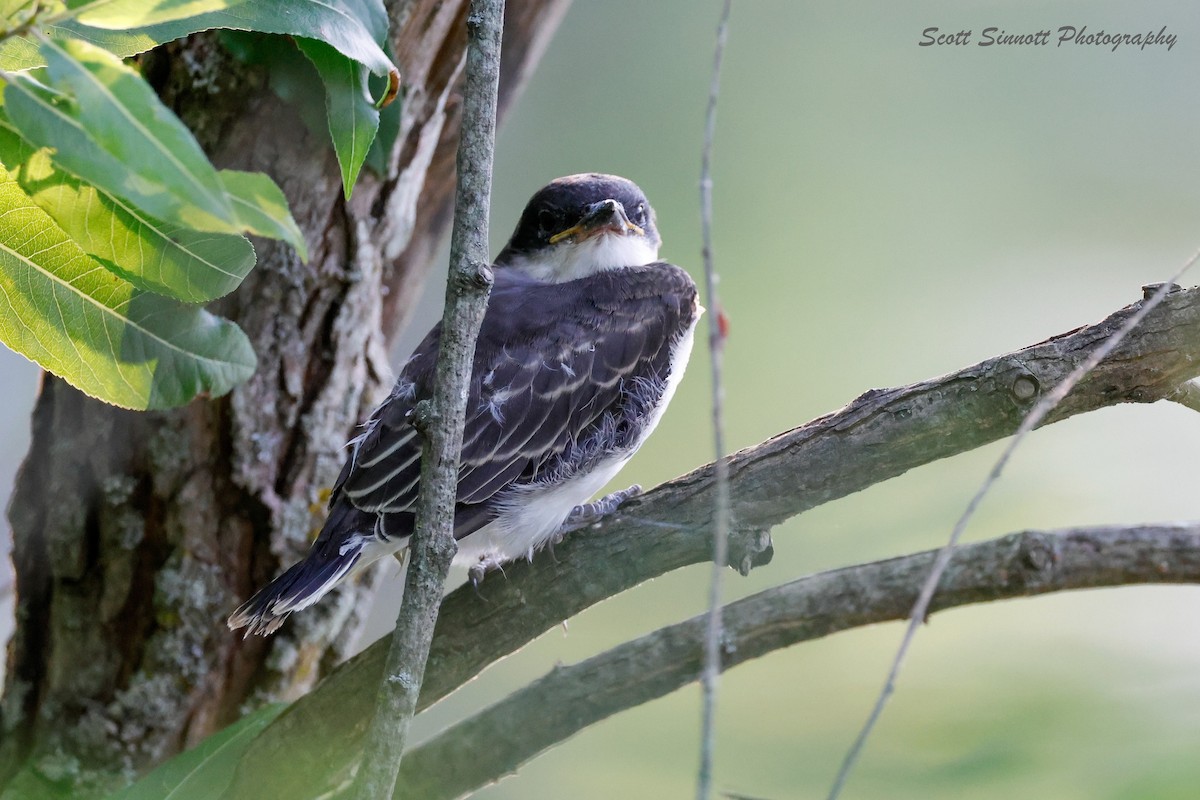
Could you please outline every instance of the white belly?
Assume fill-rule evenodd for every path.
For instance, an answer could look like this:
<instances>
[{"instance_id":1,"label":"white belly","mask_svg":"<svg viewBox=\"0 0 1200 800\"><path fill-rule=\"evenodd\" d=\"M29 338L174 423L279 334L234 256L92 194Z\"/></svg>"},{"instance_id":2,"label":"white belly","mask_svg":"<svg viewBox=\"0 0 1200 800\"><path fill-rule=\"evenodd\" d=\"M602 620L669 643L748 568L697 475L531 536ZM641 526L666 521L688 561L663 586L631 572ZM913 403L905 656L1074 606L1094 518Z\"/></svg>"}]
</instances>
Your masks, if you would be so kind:
<instances>
[{"instance_id":1,"label":"white belly","mask_svg":"<svg viewBox=\"0 0 1200 800\"><path fill-rule=\"evenodd\" d=\"M615 477L632 455L631 454L603 462L590 472L576 476L560 484L549 487L528 487L514 490L496 519L484 527L460 540L455 563L466 567L478 563L499 564L524 556L529 558L553 536L573 509L586 502Z\"/></svg>"}]
</instances>

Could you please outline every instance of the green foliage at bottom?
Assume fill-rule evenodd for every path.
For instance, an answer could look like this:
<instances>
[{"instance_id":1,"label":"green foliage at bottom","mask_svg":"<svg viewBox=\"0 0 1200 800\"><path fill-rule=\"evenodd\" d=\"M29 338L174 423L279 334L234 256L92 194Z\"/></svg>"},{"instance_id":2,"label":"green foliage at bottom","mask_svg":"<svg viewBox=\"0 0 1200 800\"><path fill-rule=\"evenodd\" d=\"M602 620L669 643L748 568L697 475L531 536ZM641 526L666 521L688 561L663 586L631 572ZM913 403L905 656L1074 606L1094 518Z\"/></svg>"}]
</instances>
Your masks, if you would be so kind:
<instances>
[{"instance_id":1,"label":"green foliage at bottom","mask_svg":"<svg viewBox=\"0 0 1200 800\"><path fill-rule=\"evenodd\" d=\"M111 796L108 800L214 800L223 794L247 746L289 704L277 703L264 707L204 740L200 745L169 760L126 789Z\"/></svg>"}]
</instances>

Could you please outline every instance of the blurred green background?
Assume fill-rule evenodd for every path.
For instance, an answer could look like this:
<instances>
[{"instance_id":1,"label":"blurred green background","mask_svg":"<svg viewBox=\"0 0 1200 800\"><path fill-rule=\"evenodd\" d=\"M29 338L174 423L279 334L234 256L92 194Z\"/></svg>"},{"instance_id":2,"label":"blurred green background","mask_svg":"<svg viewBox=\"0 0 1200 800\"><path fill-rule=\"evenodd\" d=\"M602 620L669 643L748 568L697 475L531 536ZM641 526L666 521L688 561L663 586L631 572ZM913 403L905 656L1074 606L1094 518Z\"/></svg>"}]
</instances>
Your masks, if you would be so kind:
<instances>
[{"instance_id":1,"label":"blurred green background","mask_svg":"<svg viewBox=\"0 0 1200 800\"><path fill-rule=\"evenodd\" d=\"M1200 244L1199 16L1193 3L797 3L760 1L735 3L722 85L715 156L715 249L732 330L726 358L728 441L739 449L843 405L864 390L926 379L1100 318L1141 296L1140 285L1168 277ZM898 690L844 795L848 798L1193 798L1200 795L1200 588L1162 587L1095 591L969 608L938 615L917 638ZM498 250L530 194L554 176L589 170L620 173L640 183L656 208L666 257L701 276L697 176L718 1L576 2L500 136L495 178L493 241ZM1200 417L1163 403L1112 409L1039 430L1017 456L967 532L973 540L1019 529L1196 518ZM902 630L887 624L796 647L727 673L721 684L716 777L717 789L766 798L822 797L883 680ZM728 599L822 569L940 545L999 450L999 445L925 468L804 515L775 530L775 560L744 580L729 572ZM478 796L486 798L682 797L692 794L699 737L699 691L693 687L590 728ZM420 720L422 738L549 670L704 610L709 569L697 567L661 578L591 610L501 663ZM698 348L689 375L657 433L619 480L653 485L710 460L707 354ZM923 29L1030 32L1064 25L1133 33L1166 27L1179 38L1175 48L917 47ZM9 351L0 351L0 500L5 502L26 437L37 371ZM376 634L389 627L393 598L377 614ZM435 289L422 328L440 312Z\"/></svg>"}]
</instances>

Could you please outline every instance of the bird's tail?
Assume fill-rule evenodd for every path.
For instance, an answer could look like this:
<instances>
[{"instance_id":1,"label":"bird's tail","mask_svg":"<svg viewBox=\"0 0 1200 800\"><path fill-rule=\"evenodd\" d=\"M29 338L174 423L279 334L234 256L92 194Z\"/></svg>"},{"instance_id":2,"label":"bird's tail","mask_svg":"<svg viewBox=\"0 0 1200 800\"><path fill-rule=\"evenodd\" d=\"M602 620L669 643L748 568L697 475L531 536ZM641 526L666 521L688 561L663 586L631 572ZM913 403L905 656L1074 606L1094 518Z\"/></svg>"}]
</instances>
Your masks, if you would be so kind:
<instances>
[{"instance_id":1,"label":"bird's tail","mask_svg":"<svg viewBox=\"0 0 1200 800\"><path fill-rule=\"evenodd\" d=\"M338 503L333 509L322 532L303 560L292 566L260 590L229 616L227 623L231 630L246 628L246 634L268 635L277 630L291 612L303 609L317 602L339 582L353 572L357 572L394 548L381 548L372 533L374 516L366 514L345 503Z\"/></svg>"}]
</instances>

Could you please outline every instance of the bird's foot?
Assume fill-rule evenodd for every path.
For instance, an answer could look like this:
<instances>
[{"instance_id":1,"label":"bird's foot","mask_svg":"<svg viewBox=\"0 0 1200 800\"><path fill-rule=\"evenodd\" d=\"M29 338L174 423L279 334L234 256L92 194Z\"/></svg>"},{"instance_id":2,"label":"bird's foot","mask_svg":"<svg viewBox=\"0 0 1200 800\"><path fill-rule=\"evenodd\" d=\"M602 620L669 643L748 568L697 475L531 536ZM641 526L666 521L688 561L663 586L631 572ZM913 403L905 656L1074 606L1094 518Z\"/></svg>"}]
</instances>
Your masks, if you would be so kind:
<instances>
[{"instance_id":1,"label":"bird's foot","mask_svg":"<svg viewBox=\"0 0 1200 800\"><path fill-rule=\"evenodd\" d=\"M502 571L502 566L503 562L498 558L494 556L483 556L478 561L468 568L468 577L474 587L477 589L488 572L499 570Z\"/></svg>"},{"instance_id":2,"label":"bird's foot","mask_svg":"<svg viewBox=\"0 0 1200 800\"><path fill-rule=\"evenodd\" d=\"M594 502L578 505L570 513L551 541L552 544L561 542L565 535L592 525L616 511L619 507L632 498L641 494L643 490L640 485L635 484L625 489L610 494Z\"/></svg>"}]
</instances>

